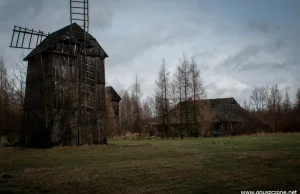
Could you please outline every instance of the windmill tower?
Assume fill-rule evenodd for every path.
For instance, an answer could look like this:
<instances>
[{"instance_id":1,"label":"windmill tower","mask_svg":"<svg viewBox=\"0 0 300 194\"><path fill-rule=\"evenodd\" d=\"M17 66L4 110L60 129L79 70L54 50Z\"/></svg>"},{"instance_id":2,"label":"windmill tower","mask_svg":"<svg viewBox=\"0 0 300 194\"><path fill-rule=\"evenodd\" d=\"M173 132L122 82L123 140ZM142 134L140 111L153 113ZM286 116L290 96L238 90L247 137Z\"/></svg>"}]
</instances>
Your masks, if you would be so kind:
<instances>
[{"instance_id":1,"label":"windmill tower","mask_svg":"<svg viewBox=\"0 0 300 194\"><path fill-rule=\"evenodd\" d=\"M54 145L71 145L94 144L102 144L106 142L105 115L105 60L108 56L94 37L89 32L89 5L88 0L70 0L70 22L71 24L52 33L45 33L42 31L15 26L13 32L10 47L14 48L29 49L33 50L23 59L28 62L24 108L24 126L22 130L25 142L28 146L39 147L48 147Z\"/></svg>"}]
</instances>

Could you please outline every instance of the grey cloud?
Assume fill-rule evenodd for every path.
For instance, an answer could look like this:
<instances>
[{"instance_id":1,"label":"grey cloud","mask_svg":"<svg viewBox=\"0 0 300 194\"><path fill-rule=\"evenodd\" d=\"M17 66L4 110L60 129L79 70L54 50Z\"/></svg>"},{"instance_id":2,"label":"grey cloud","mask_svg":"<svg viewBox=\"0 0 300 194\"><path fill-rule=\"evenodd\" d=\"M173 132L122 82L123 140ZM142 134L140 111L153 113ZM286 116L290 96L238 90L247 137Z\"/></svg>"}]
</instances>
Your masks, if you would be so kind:
<instances>
[{"instance_id":1,"label":"grey cloud","mask_svg":"<svg viewBox=\"0 0 300 194\"><path fill-rule=\"evenodd\" d=\"M223 61L221 63L222 66L233 69L234 70L238 69L242 63L243 64L246 60L247 61L251 58L255 57L260 52L261 48L260 46L254 45L246 45L246 46L235 54L230 56Z\"/></svg>"},{"instance_id":2,"label":"grey cloud","mask_svg":"<svg viewBox=\"0 0 300 194\"><path fill-rule=\"evenodd\" d=\"M45 1L39 0L29 0L23 1L9 0L2 4L0 8L0 22L6 26L6 25L10 24L10 22L18 20L24 20L28 16L35 18L40 14L41 14L43 6ZM1 31L5 31L8 29L4 28L1 28Z\"/></svg>"},{"instance_id":3,"label":"grey cloud","mask_svg":"<svg viewBox=\"0 0 300 194\"><path fill-rule=\"evenodd\" d=\"M271 64L271 66L272 68L286 71L289 70L289 67L294 65L294 63L290 63L287 59L287 61L285 61L281 63L276 63L276 62Z\"/></svg>"},{"instance_id":4,"label":"grey cloud","mask_svg":"<svg viewBox=\"0 0 300 194\"><path fill-rule=\"evenodd\" d=\"M217 26L216 29L215 33L218 34L216 35L222 34L227 32L231 29L229 25L223 24L221 24Z\"/></svg>"},{"instance_id":5,"label":"grey cloud","mask_svg":"<svg viewBox=\"0 0 300 194\"><path fill-rule=\"evenodd\" d=\"M217 88L217 87L216 83L212 82L208 84L204 87L208 90L216 90Z\"/></svg>"},{"instance_id":6,"label":"grey cloud","mask_svg":"<svg viewBox=\"0 0 300 194\"><path fill-rule=\"evenodd\" d=\"M254 62L250 62L242 64L237 70L238 72L249 71L257 70L260 71L264 70L267 71L272 72L272 69L276 69L284 71L288 71L290 68L291 67L295 65L294 63L290 63L290 61L286 60L288 61L280 62L269 62L261 63L258 61Z\"/></svg>"},{"instance_id":7,"label":"grey cloud","mask_svg":"<svg viewBox=\"0 0 300 194\"><path fill-rule=\"evenodd\" d=\"M219 64L223 67L231 69L231 70L240 72L247 71L267 69L277 69L287 71L292 67L297 66L300 60L300 56L296 53L300 51L297 45L293 45L293 42L288 42L286 37L281 36L278 38L276 38L264 44L258 45L249 44L245 46L240 50L234 54L228 57ZM268 61L261 62L264 57L271 58ZM297 42L297 38L293 39L293 37L288 37L291 39ZM276 57L279 55L285 57L283 58ZM269 56L274 56L274 59L273 59Z\"/></svg>"},{"instance_id":8,"label":"grey cloud","mask_svg":"<svg viewBox=\"0 0 300 194\"><path fill-rule=\"evenodd\" d=\"M185 41L194 37L198 32L194 29L182 28L178 28L175 26L165 25L157 24L159 25L147 27L142 33L137 34L133 34L125 38L116 36L117 37L111 37L105 40L103 45L107 45L106 49L109 55L113 55L115 57L109 60L112 66L123 64L124 65L130 65L135 58L140 56L146 52L156 47L162 46L171 46L177 43L181 43ZM108 43L107 40L115 40L114 42ZM101 38L98 39L101 40Z\"/></svg>"},{"instance_id":9,"label":"grey cloud","mask_svg":"<svg viewBox=\"0 0 300 194\"><path fill-rule=\"evenodd\" d=\"M253 62L246 62L248 63L244 63L239 66L236 70L236 71L240 72L247 71L256 70L260 68L261 66L261 64Z\"/></svg>"},{"instance_id":10,"label":"grey cloud","mask_svg":"<svg viewBox=\"0 0 300 194\"><path fill-rule=\"evenodd\" d=\"M56 30L69 24L70 22L70 14L69 1L61 0L53 0L49 1L43 0L23 0L21 1L13 0L8 1L0 7L0 21L5 28L1 28L2 32L7 32L11 30L11 25L17 25L44 31L51 32ZM114 0L114 1L103 0L101 3L93 1L93 3L90 7L90 16L92 28L103 28L110 25L115 10L113 5L118 3L119 1Z\"/></svg>"},{"instance_id":11,"label":"grey cloud","mask_svg":"<svg viewBox=\"0 0 300 194\"><path fill-rule=\"evenodd\" d=\"M265 33L267 33L268 32L270 27L267 23L255 20L250 20L252 21L248 21L248 26L249 30L254 31Z\"/></svg>"},{"instance_id":12,"label":"grey cloud","mask_svg":"<svg viewBox=\"0 0 300 194\"><path fill-rule=\"evenodd\" d=\"M221 88L223 89L218 88L217 91L216 89L212 96L212 98L216 98L229 97L235 97L236 99L236 96L235 96L238 90L239 89L237 89L233 87L231 88Z\"/></svg>"}]
</instances>

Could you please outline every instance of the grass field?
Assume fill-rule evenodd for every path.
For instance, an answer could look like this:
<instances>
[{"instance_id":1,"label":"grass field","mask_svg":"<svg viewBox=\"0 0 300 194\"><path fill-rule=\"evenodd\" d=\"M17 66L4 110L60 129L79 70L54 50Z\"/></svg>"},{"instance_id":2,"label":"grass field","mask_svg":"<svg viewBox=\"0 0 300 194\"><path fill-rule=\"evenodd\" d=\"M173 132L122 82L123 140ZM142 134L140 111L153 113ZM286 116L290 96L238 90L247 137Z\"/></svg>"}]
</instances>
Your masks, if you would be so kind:
<instances>
[{"instance_id":1,"label":"grass field","mask_svg":"<svg viewBox=\"0 0 300 194\"><path fill-rule=\"evenodd\" d=\"M277 134L269 135L232 137L188 139L180 140L110 140L108 146L57 147L45 150L0 147L0 192L7 193L238 193L242 190L296 190L300 191L300 134Z\"/></svg>"}]
</instances>

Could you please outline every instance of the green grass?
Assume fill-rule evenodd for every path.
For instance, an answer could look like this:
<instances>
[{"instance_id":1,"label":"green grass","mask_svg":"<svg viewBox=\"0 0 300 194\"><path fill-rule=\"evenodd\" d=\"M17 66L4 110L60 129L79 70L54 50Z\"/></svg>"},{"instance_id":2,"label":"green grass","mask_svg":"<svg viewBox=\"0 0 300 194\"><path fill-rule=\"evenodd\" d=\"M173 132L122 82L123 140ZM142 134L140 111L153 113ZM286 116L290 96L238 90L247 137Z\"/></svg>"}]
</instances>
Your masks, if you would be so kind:
<instances>
[{"instance_id":1,"label":"green grass","mask_svg":"<svg viewBox=\"0 0 300 194\"><path fill-rule=\"evenodd\" d=\"M110 140L108 146L57 147L45 150L14 148L0 148L0 192L13 193L238 193L242 190L291 190L300 189L300 134L269 135L234 137L210 138L175 140Z\"/></svg>"}]
</instances>

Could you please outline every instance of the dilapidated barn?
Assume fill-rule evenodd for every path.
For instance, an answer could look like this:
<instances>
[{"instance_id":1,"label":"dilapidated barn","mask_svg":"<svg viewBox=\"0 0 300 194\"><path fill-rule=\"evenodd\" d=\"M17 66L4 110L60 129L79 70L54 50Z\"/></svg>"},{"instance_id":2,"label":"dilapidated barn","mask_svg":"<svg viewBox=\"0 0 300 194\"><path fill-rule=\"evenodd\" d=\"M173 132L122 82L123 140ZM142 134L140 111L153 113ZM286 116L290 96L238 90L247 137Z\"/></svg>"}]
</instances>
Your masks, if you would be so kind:
<instances>
[{"instance_id":1,"label":"dilapidated barn","mask_svg":"<svg viewBox=\"0 0 300 194\"><path fill-rule=\"evenodd\" d=\"M74 23L51 34L46 38L33 50L23 60L28 61L28 65L26 83L26 90L24 108L24 113L23 139L26 145L36 147L46 147L56 145L67 145L100 144L105 143L106 139L105 118L105 60L108 56L94 37L90 34L85 32L78 24ZM81 48L83 39L87 41L84 46L84 50ZM56 37L55 39L50 37Z\"/></svg>"},{"instance_id":2,"label":"dilapidated barn","mask_svg":"<svg viewBox=\"0 0 300 194\"><path fill-rule=\"evenodd\" d=\"M155 131L158 136L170 136L176 134L185 134L189 136L199 136L201 131L205 131L208 133L203 133L202 135L211 135L215 136L226 135L233 135L244 134L248 132L249 127L253 127L259 130L268 128L260 120L252 115L246 110L240 106L236 100L232 97L228 98L204 99L195 101L191 100L179 103L173 108L169 111L168 115L169 121L168 125L165 123L163 123L160 117L155 118L151 124ZM194 105L196 105L196 109L195 115L196 119L194 118L193 111Z\"/></svg>"}]
</instances>

